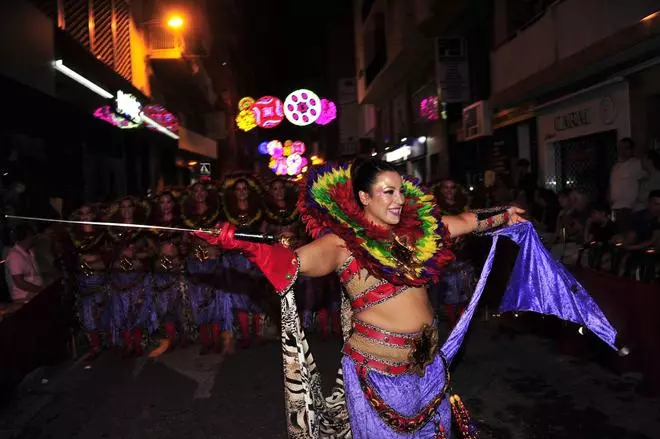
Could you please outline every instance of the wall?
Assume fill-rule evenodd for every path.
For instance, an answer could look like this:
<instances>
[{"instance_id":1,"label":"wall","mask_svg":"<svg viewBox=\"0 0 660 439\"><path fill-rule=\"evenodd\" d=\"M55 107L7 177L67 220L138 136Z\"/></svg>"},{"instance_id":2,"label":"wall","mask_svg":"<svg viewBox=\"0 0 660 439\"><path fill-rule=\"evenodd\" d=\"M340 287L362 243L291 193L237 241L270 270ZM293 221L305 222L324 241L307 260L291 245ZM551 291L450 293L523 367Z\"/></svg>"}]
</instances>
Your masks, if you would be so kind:
<instances>
[{"instance_id":1,"label":"wall","mask_svg":"<svg viewBox=\"0 0 660 439\"><path fill-rule=\"evenodd\" d=\"M660 81L657 80L660 76L660 66L656 66L645 70L633 75L629 78L630 86L631 126L632 136L636 143L638 148L638 152L642 152L649 149L654 149L658 147L654 142L660 139L660 129L657 104L658 96L660 96Z\"/></svg>"},{"instance_id":2,"label":"wall","mask_svg":"<svg viewBox=\"0 0 660 439\"><path fill-rule=\"evenodd\" d=\"M142 33L135 25L134 20L130 20L130 38L131 54L132 76L131 81L135 87L147 96L151 97L151 91L149 73L149 69L147 63L147 56L148 52L144 37Z\"/></svg>"},{"instance_id":3,"label":"wall","mask_svg":"<svg viewBox=\"0 0 660 439\"><path fill-rule=\"evenodd\" d=\"M28 2L19 0L10 2L0 2L0 40L11 43L0 44L0 73L53 96L55 95L54 84L54 71L50 63L54 58L54 29L51 20Z\"/></svg>"},{"instance_id":4,"label":"wall","mask_svg":"<svg viewBox=\"0 0 660 439\"><path fill-rule=\"evenodd\" d=\"M566 0L553 5L535 22L519 32L509 41L501 45L492 52L492 85L494 93L501 91L548 67L582 51L600 41L638 23L646 17L660 9L658 2L653 0L608 1L596 0ZM506 20L506 13L502 11L504 1L495 1L495 16L496 42L502 35L502 20Z\"/></svg>"}]
</instances>

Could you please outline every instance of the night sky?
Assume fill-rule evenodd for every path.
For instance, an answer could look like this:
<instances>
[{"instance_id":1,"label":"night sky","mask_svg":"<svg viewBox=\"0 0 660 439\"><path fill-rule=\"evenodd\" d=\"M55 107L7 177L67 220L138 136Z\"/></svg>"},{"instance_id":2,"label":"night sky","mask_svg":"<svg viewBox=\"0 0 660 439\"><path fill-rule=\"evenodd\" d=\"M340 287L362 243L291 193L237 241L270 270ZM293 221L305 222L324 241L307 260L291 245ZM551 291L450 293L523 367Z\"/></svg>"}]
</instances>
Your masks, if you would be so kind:
<instances>
[{"instance_id":1,"label":"night sky","mask_svg":"<svg viewBox=\"0 0 660 439\"><path fill-rule=\"evenodd\" d=\"M294 89L304 87L313 88L323 94L334 93L335 84L327 84L330 69L329 60L330 44L337 44L337 35L346 34L352 24L352 0L321 0L317 1L293 0L259 0L260 9L249 11L247 17L248 29L253 28L249 39L251 64L255 67L258 91L253 94L260 95L272 93L283 97ZM352 32L348 32L351 36L351 45L343 50L347 62L351 62L353 57ZM346 47L345 38L338 43Z\"/></svg>"}]
</instances>

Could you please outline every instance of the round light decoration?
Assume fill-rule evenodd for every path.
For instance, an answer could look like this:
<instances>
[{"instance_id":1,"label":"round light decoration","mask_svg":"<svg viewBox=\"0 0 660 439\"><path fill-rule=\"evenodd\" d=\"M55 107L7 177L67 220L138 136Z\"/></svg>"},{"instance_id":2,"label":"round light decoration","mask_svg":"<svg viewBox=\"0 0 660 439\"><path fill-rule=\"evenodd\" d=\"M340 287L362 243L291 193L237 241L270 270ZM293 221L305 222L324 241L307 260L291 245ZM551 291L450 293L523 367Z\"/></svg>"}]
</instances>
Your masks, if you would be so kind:
<instances>
[{"instance_id":1,"label":"round light decoration","mask_svg":"<svg viewBox=\"0 0 660 439\"><path fill-rule=\"evenodd\" d=\"M249 131L257 126L256 120L254 114L251 110L241 110L236 118L236 121L238 128L246 132Z\"/></svg>"},{"instance_id":2,"label":"round light decoration","mask_svg":"<svg viewBox=\"0 0 660 439\"><path fill-rule=\"evenodd\" d=\"M95 117L122 129L129 129L136 128L141 125L133 122L119 115L114 112L111 106L107 105L99 108L95 110L94 115Z\"/></svg>"},{"instance_id":3,"label":"round light decoration","mask_svg":"<svg viewBox=\"0 0 660 439\"><path fill-rule=\"evenodd\" d=\"M269 154L268 153L268 142L264 141L265 142L261 142L258 147L258 152L263 155Z\"/></svg>"},{"instance_id":4,"label":"round light decoration","mask_svg":"<svg viewBox=\"0 0 660 439\"><path fill-rule=\"evenodd\" d=\"M317 124L322 125L326 125L336 119L337 113L336 105L330 100L323 98L321 101L321 106L322 110L320 115L316 121Z\"/></svg>"},{"instance_id":5,"label":"round light decoration","mask_svg":"<svg viewBox=\"0 0 660 439\"><path fill-rule=\"evenodd\" d=\"M320 98L312 91L305 89L300 89L291 93L284 101L284 114L289 122L298 126L305 126L313 123L318 119L321 114L322 107Z\"/></svg>"},{"instance_id":6,"label":"round light decoration","mask_svg":"<svg viewBox=\"0 0 660 439\"><path fill-rule=\"evenodd\" d=\"M271 96L265 96L260 98L253 104L252 109L257 125L262 128L273 128L280 124L284 118L283 107L282 101L278 98Z\"/></svg>"},{"instance_id":7,"label":"round light decoration","mask_svg":"<svg viewBox=\"0 0 660 439\"><path fill-rule=\"evenodd\" d=\"M287 176L296 176L307 170L308 160L302 156L306 150L304 142L288 140L281 142L278 140L273 140L269 142L262 142L259 146L259 152L264 150L271 156L268 165L271 170L278 175Z\"/></svg>"},{"instance_id":8,"label":"round light decoration","mask_svg":"<svg viewBox=\"0 0 660 439\"><path fill-rule=\"evenodd\" d=\"M420 103L419 113L421 117L427 120L432 121L439 119L439 115L438 96L429 96L429 97L422 99Z\"/></svg>"},{"instance_id":9,"label":"round light decoration","mask_svg":"<svg viewBox=\"0 0 660 439\"><path fill-rule=\"evenodd\" d=\"M245 97L240 100L239 99L238 107L240 111L246 110L250 110L253 106L255 104L255 100L251 97Z\"/></svg>"}]
</instances>

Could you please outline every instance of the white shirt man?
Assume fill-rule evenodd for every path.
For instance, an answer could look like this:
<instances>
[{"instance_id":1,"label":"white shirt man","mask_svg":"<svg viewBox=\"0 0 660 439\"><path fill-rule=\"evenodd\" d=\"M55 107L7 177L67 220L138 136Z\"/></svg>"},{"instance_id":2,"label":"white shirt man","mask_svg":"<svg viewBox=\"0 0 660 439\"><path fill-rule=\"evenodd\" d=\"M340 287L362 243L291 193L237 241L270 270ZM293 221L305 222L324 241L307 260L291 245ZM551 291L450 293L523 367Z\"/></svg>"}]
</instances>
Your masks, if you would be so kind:
<instances>
[{"instance_id":1,"label":"white shirt man","mask_svg":"<svg viewBox=\"0 0 660 439\"><path fill-rule=\"evenodd\" d=\"M12 300L17 301L23 301L27 300L42 289L43 283L41 276L39 272L31 246L32 237L29 237L15 244L9 251L7 255L6 261L8 276L6 276L10 290Z\"/></svg>"},{"instance_id":2,"label":"white shirt man","mask_svg":"<svg viewBox=\"0 0 660 439\"><path fill-rule=\"evenodd\" d=\"M640 188L640 182L649 175L643 168L641 160L633 156L634 149L634 145L630 139L622 139L619 146L619 160L613 167L610 178L610 195L611 207L613 210L632 209L638 197Z\"/></svg>"}]
</instances>

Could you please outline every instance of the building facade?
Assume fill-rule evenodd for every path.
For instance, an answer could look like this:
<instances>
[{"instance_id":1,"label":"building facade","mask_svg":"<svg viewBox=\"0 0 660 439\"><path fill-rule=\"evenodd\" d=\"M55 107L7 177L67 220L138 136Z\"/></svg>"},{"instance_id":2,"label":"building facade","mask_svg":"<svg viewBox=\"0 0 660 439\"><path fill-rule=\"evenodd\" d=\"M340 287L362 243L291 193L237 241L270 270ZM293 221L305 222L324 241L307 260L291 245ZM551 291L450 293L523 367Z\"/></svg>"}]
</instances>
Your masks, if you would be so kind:
<instances>
[{"instance_id":1,"label":"building facade","mask_svg":"<svg viewBox=\"0 0 660 439\"><path fill-rule=\"evenodd\" d=\"M363 144L372 150L360 152L382 157L396 165L402 171L429 183L450 176L461 179L474 163L474 154L464 145L460 145L453 126L462 118L462 107L478 99L487 99L489 90L481 86L488 74L488 52L484 50L484 22L489 23L478 2L469 0L453 2L437 0L418 0L410 2L396 2L381 0L355 0L354 5L354 25L355 31L357 95L361 113L359 134Z\"/></svg>"},{"instance_id":2,"label":"building facade","mask_svg":"<svg viewBox=\"0 0 660 439\"><path fill-rule=\"evenodd\" d=\"M617 141L624 137L633 137L641 152L659 147L660 133L653 121L657 118L659 105L660 19L658 2L649 0L635 0L627 2L601 2L594 0L573 0L526 2L518 0L494 1L494 47L491 55L492 69L492 95L489 100L494 134L505 131L519 156L529 158L538 172L540 183L550 189L582 188L595 197L604 198L610 170L616 159Z\"/></svg>"},{"instance_id":3,"label":"building facade","mask_svg":"<svg viewBox=\"0 0 660 439\"><path fill-rule=\"evenodd\" d=\"M216 39L206 18L209 12L204 0L191 0L187 2L104 0L87 1L21 0L0 7L5 40L18 42L1 48L0 84L7 97L17 104L9 117L3 120L0 130L4 145L0 160L5 186L16 180L28 181L28 188L45 197L65 199L65 205L72 209L85 201L102 201L126 194L143 195L166 186L190 184L204 170L217 177L221 171L218 148L236 150L236 142L232 138L229 109L236 107L236 82L227 81L215 68L229 68L231 39L225 34ZM219 86L213 83L214 75L222 80ZM222 157L235 157L231 152Z\"/></svg>"}]
</instances>

